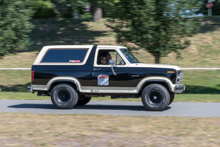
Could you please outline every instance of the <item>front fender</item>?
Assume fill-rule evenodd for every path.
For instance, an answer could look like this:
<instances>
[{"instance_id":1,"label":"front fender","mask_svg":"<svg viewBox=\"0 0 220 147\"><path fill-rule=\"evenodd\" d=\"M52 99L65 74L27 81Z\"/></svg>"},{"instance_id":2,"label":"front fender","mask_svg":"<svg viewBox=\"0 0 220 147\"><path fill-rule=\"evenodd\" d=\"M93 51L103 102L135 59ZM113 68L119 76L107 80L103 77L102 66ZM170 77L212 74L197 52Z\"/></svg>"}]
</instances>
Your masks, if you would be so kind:
<instances>
[{"instance_id":1,"label":"front fender","mask_svg":"<svg viewBox=\"0 0 220 147\"><path fill-rule=\"evenodd\" d=\"M137 87L137 91L139 92L144 88L145 84L150 82L150 83L154 82L156 83L160 82L164 82L168 85L169 89L170 92L174 92L175 91L174 87L175 89L175 84L172 83L171 80L165 77L147 77L143 79L139 82L139 83Z\"/></svg>"}]
</instances>

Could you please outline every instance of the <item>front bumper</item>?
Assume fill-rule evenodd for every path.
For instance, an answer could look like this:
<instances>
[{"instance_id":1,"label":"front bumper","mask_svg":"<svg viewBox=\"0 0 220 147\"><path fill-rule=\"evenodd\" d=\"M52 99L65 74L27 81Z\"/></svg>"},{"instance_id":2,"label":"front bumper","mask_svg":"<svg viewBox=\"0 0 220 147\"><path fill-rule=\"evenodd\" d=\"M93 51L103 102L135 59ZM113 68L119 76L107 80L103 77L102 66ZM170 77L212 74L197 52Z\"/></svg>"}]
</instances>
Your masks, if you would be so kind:
<instances>
[{"instance_id":1,"label":"front bumper","mask_svg":"<svg viewBox=\"0 0 220 147\"><path fill-rule=\"evenodd\" d=\"M33 90L32 86L28 86L27 89L28 92L32 92Z\"/></svg>"},{"instance_id":2,"label":"front bumper","mask_svg":"<svg viewBox=\"0 0 220 147\"><path fill-rule=\"evenodd\" d=\"M185 91L185 86L180 84L176 85L175 85L174 89L174 93L178 93L176 94L181 93L184 91Z\"/></svg>"}]
</instances>

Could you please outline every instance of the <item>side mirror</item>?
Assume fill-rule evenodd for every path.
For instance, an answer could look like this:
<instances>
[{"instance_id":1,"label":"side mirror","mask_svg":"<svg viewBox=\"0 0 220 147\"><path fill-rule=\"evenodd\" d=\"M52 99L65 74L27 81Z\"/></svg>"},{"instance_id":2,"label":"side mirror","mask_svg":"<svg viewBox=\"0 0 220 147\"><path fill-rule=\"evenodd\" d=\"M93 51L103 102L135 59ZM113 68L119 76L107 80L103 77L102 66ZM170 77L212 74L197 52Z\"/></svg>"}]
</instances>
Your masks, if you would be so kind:
<instances>
[{"instance_id":1,"label":"side mirror","mask_svg":"<svg viewBox=\"0 0 220 147\"><path fill-rule=\"evenodd\" d=\"M115 63L115 61L113 60L109 60L109 64L113 66Z\"/></svg>"},{"instance_id":2,"label":"side mirror","mask_svg":"<svg viewBox=\"0 0 220 147\"><path fill-rule=\"evenodd\" d=\"M113 68L114 64L115 66L115 61L113 60L109 60L109 64L111 65L111 70L112 68L113 75L117 75L117 72L116 74Z\"/></svg>"}]
</instances>

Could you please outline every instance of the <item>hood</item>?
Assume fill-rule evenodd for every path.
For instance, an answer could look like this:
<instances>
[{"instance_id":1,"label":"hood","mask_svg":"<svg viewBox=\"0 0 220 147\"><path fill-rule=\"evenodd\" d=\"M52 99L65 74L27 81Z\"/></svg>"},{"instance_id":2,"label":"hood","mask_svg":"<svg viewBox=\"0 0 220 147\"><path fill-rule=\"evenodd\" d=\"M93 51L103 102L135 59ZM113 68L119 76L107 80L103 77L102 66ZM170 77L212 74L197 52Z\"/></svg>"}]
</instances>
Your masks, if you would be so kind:
<instances>
[{"instance_id":1,"label":"hood","mask_svg":"<svg viewBox=\"0 0 220 147\"><path fill-rule=\"evenodd\" d=\"M177 70L181 70L181 68L177 66L172 65L158 64L148 64L140 63L136 63L134 64L130 64L130 67L144 67L148 68L146 67L153 68L168 68Z\"/></svg>"}]
</instances>

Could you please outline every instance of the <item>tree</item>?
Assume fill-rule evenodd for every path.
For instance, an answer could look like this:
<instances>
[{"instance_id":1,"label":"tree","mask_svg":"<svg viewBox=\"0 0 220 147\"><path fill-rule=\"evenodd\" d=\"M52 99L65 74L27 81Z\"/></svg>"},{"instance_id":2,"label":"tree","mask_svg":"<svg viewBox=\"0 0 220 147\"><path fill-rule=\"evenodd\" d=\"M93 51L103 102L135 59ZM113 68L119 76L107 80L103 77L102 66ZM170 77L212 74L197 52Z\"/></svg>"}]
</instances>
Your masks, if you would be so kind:
<instances>
[{"instance_id":1,"label":"tree","mask_svg":"<svg viewBox=\"0 0 220 147\"><path fill-rule=\"evenodd\" d=\"M28 21L31 19L33 13L31 8L30 5L29 0L0 0L0 57L2 57L7 54L18 52L16 51L27 49L28 45L30 45L30 42L27 34L32 30L30 29L34 26Z\"/></svg>"},{"instance_id":2,"label":"tree","mask_svg":"<svg viewBox=\"0 0 220 147\"><path fill-rule=\"evenodd\" d=\"M90 11L93 18L93 21L97 21L95 20L95 16L94 16L96 11L98 7L98 0L88 0L88 1L90 4L90 9L91 7Z\"/></svg>"},{"instance_id":3,"label":"tree","mask_svg":"<svg viewBox=\"0 0 220 147\"><path fill-rule=\"evenodd\" d=\"M213 2L214 5L212 9L212 14L215 15L220 15L220 0L215 0L215 2Z\"/></svg>"},{"instance_id":4,"label":"tree","mask_svg":"<svg viewBox=\"0 0 220 147\"><path fill-rule=\"evenodd\" d=\"M104 8L104 11L108 11L109 7L113 8L114 7L110 7L114 5L114 3L119 2L119 0L107 0L109 1L103 0L88 0L89 4L90 2L91 7L91 11L90 11L94 22L98 21L102 19L103 11ZM97 12L98 10L98 14Z\"/></svg>"},{"instance_id":5,"label":"tree","mask_svg":"<svg viewBox=\"0 0 220 147\"><path fill-rule=\"evenodd\" d=\"M71 18L73 17L73 11L78 12L78 7L80 6L84 6L84 12L86 8L86 3L90 3L90 7L91 6L90 12L94 19L95 12L97 9L99 5L98 4L98 0L52 0L52 4L53 2L55 6L55 10L58 14L58 17Z\"/></svg>"},{"instance_id":6,"label":"tree","mask_svg":"<svg viewBox=\"0 0 220 147\"><path fill-rule=\"evenodd\" d=\"M90 6L90 13L94 22L98 21L102 19L102 9L103 7L106 11L108 8L108 7L113 5L114 3L120 1L118 0L107 0L109 1L101 0L52 0L52 2L55 6L55 10L58 15L58 17L71 18L73 17L73 12L85 11L86 7L86 4L89 4Z\"/></svg>"},{"instance_id":7,"label":"tree","mask_svg":"<svg viewBox=\"0 0 220 147\"><path fill-rule=\"evenodd\" d=\"M155 58L155 63L160 63L160 57L164 57L171 52L175 52L179 58L180 56L180 50L186 48L190 43L187 38L193 36L198 31L199 25L199 21L195 19L192 19L200 5L196 0L137 0L120 0L114 7L110 13L111 18L107 22L107 26L113 29L116 34L117 42L126 45L129 43L134 43L137 47L129 48L134 49L142 48L152 54Z\"/></svg>"},{"instance_id":8,"label":"tree","mask_svg":"<svg viewBox=\"0 0 220 147\"><path fill-rule=\"evenodd\" d=\"M74 12L78 12L78 8L85 4L86 0L52 0L50 1L54 4L55 8L54 8L59 18L73 18L73 14Z\"/></svg>"},{"instance_id":9,"label":"tree","mask_svg":"<svg viewBox=\"0 0 220 147\"><path fill-rule=\"evenodd\" d=\"M52 2L51 4L50 0L30 0L32 4L32 8L34 12L33 17L34 18L48 18L55 17L55 15L56 15L52 6Z\"/></svg>"}]
</instances>

